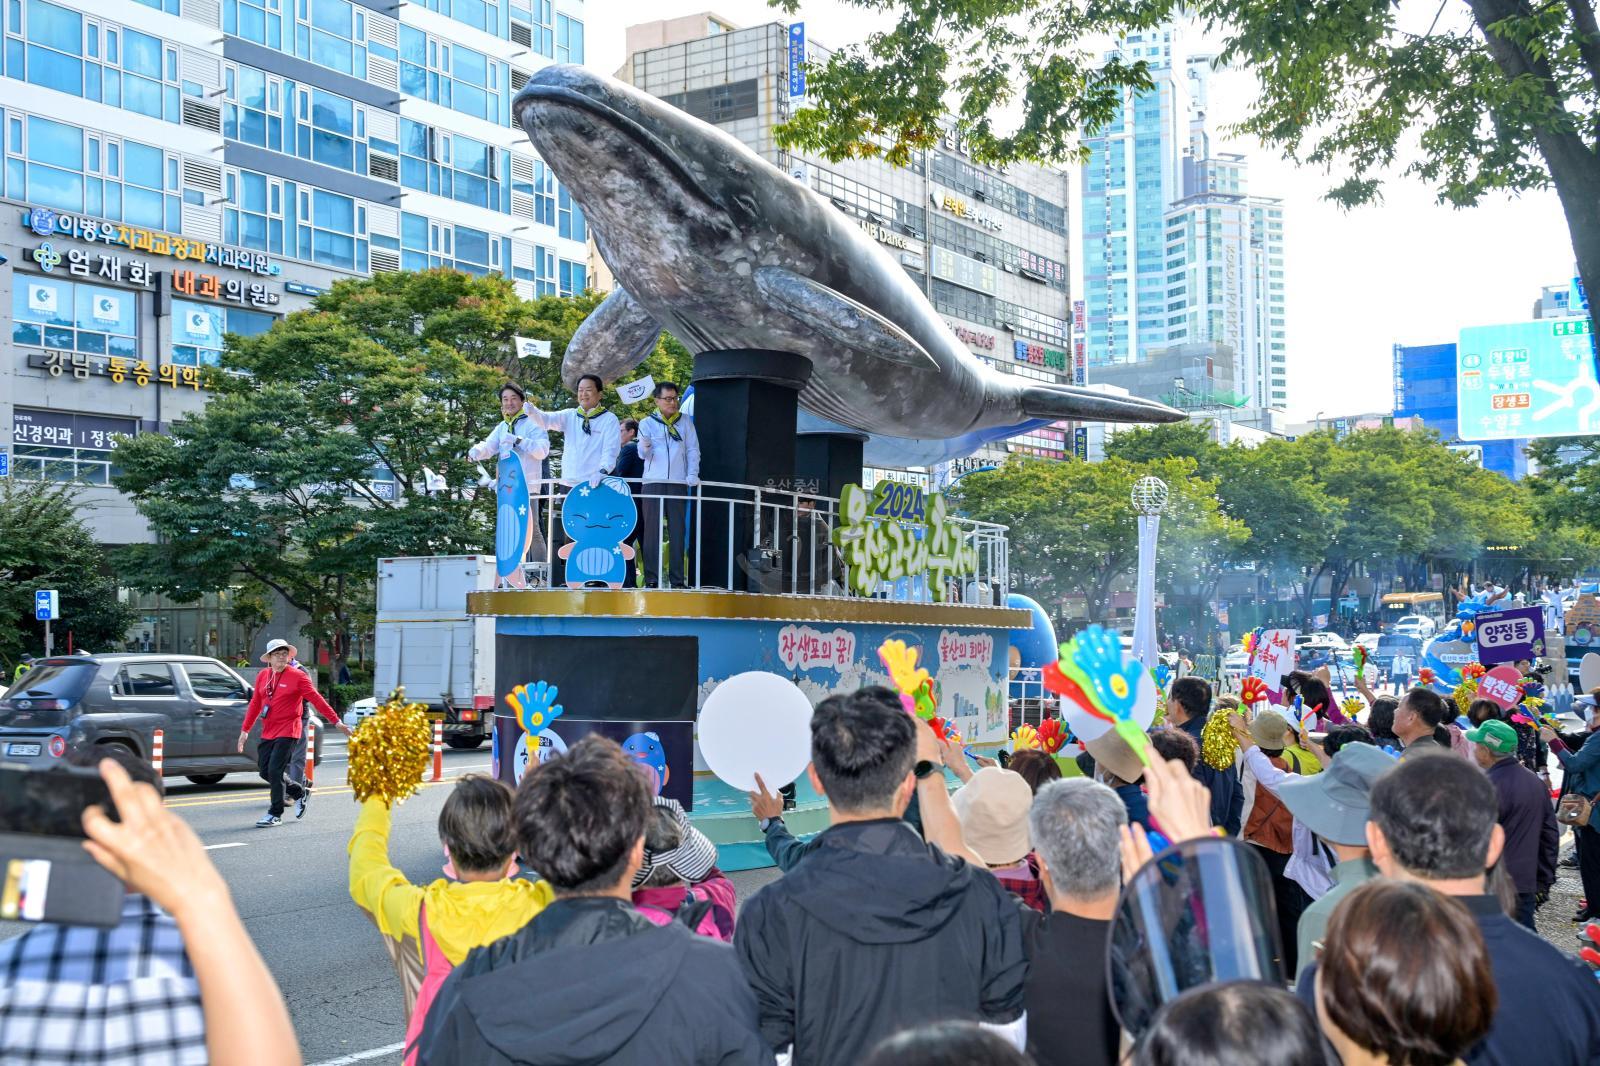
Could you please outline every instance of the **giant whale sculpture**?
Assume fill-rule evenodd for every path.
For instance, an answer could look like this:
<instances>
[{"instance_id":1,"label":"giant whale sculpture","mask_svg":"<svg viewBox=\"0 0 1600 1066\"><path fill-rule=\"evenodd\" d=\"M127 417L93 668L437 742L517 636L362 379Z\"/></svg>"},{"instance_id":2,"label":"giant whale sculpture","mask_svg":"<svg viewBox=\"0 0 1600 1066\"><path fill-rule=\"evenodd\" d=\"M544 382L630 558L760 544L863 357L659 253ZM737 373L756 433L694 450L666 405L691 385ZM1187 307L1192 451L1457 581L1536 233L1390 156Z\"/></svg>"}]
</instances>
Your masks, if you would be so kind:
<instances>
[{"instance_id":1,"label":"giant whale sculpture","mask_svg":"<svg viewBox=\"0 0 1600 1066\"><path fill-rule=\"evenodd\" d=\"M968 351L899 264L844 214L723 131L631 86L572 65L553 65L536 73L513 101L514 117L584 211L600 252L620 284L576 332L566 352L562 375L570 387L586 372L614 382L648 356L664 328L695 353L732 349L779 350L808 358L813 370L798 399L810 429L841 427L917 445L950 442L960 451L1055 420L1171 422L1186 416L1162 404L1002 374Z\"/></svg>"}]
</instances>

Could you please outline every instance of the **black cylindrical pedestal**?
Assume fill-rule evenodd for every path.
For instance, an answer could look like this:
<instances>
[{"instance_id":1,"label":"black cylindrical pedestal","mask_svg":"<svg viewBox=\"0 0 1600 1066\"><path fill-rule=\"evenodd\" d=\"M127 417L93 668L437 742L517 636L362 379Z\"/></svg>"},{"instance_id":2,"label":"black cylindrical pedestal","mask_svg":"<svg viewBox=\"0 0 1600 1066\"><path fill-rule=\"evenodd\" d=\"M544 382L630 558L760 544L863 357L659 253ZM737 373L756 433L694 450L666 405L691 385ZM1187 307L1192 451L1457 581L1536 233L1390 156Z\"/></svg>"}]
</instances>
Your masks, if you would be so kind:
<instances>
[{"instance_id":1,"label":"black cylindrical pedestal","mask_svg":"<svg viewBox=\"0 0 1600 1066\"><path fill-rule=\"evenodd\" d=\"M694 419L701 447L700 475L703 481L792 489L796 471L796 422L798 393L810 377L810 361L791 353L759 350L727 350L702 353L696 357ZM763 512L759 540L752 491L705 487L699 508L700 584L746 591L768 591L767 580L778 580L782 568L760 550L780 544L780 511Z\"/></svg>"}]
</instances>

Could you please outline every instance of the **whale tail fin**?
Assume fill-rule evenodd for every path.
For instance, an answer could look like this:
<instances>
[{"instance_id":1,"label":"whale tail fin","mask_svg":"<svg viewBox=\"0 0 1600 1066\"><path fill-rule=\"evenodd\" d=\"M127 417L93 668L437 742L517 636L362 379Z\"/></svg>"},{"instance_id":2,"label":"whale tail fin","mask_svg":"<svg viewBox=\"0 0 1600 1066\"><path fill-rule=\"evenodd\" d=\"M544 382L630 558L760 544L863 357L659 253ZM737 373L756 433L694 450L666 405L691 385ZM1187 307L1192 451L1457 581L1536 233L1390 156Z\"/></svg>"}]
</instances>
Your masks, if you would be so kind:
<instances>
[{"instance_id":1,"label":"whale tail fin","mask_svg":"<svg viewBox=\"0 0 1600 1066\"><path fill-rule=\"evenodd\" d=\"M1182 421L1187 417L1184 412L1158 402L1131 396L1115 395L1075 386L1035 384L1023 387L1020 406L1024 415L1029 418L1126 423L1166 423Z\"/></svg>"}]
</instances>

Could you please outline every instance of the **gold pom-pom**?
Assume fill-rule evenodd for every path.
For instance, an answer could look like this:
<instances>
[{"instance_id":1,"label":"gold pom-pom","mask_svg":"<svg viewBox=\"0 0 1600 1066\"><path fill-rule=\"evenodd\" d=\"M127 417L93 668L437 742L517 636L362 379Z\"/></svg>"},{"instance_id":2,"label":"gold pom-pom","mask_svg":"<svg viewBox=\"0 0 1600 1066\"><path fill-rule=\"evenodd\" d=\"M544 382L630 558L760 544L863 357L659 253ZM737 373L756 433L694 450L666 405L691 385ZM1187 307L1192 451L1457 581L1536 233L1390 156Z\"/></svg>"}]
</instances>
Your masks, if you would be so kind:
<instances>
[{"instance_id":1,"label":"gold pom-pom","mask_svg":"<svg viewBox=\"0 0 1600 1066\"><path fill-rule=\"evenodd\" d=\"M1479 686L1478 680L1474 678L1466 678L1455 689L1452 694L1453 699L1458 709L1458 714L1466 715L1471 704L1474 700Z\"/></svg>"},{"instance_id":2,"label":"gold pom-pom","mask_svg":"<svg viewBox=\"0 0 1600 1066\"><path fill-rule=\"evenodd\" d=\"M1228 721L1228 715L1235 712L1233 708L1219 707L1210 714L1202 731L1201 742L1201 757L1206 764L1217 770L1224 770L1233 766L1236 743Z\"/></svg>"},{"instance_id":3,"label":"gold pom-pom","mask_svg":"<svg viewBox=\"0 0 1600 1066\"><path fill-rule=\"evenodd\" d=\"M405 701L403 690L398 690L353 732L348 741L348 782L358 803L376 797L391 806L417 791L431 754L432 730L424 704Z\"/></svg>"}]
</instances>

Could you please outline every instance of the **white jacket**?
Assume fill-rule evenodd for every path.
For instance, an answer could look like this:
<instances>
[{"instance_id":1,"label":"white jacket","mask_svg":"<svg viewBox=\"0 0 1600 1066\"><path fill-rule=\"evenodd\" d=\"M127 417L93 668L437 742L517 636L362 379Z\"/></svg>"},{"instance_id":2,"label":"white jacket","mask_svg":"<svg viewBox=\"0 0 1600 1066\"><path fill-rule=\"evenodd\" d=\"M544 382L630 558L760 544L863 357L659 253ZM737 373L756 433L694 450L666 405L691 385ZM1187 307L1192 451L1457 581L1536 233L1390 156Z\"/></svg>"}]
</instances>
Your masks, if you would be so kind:
<instances>
[{"instance_id":1,"label":"white jacket","mask_svg":"<svg viewBox=\"0 0 1600 1066\"><path fill-rule=\"evenodd\" d=\"M639 422L638 450L644 461L643 481L681 483L693 486L699 484L700 448L696 429L692 417L681 416L675 424L682 440L673 440L664 421L653 414Z\"/></svg>"},{"instance_id":2,"label":"white jacket","mask_svg":"<svg viewBox=\"0 0 1600 1066\"><path fill-rule=\"evenodd\" d=\"M510 426L503 418L487 438L469 450L468 457L477 462L496 460L515 453L520 459L531 496L537 498L542 487L541 462L550 452L550 440L544 428L536 421L523 414L518 414Z\"/></svg>"}]
</instances>

